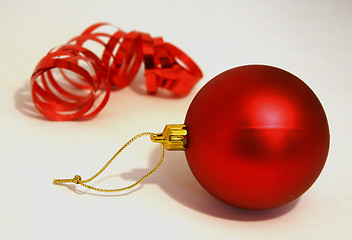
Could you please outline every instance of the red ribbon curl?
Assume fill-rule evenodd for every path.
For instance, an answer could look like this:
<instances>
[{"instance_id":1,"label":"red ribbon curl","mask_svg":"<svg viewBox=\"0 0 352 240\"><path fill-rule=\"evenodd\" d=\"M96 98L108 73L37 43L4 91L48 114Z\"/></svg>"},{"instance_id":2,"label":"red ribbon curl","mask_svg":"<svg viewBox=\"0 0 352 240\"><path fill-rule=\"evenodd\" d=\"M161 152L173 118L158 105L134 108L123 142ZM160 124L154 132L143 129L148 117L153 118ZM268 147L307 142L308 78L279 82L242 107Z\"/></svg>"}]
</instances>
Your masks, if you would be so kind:
<instances>
[{"instance_id":1,"label":"red ribbon curl","mask_svg":"<svg viewBox=\"0 0 352 240\"><path fill-rule=\"evenodd\" d=\"M107 102L112 88L122 88L128 86L136 75L142 63L144 63L146 87L148 93L156 93L159 88L164 88L175 94L184 95L188 94L194 86L202 77L202 72L193 60L182 51L173 45L165 42L161 37L152 37L148 34L134 31L127 33L115 27L112 34L102 31L104 27L112 27L112 25L104 23L98 23L89 27L79 36L72 39L65 45L52 49L37 65L31 78L32 96L34 104L39 111L47 118L54 121L63 121L92 118L103 109ZM101 54L97 54L88 46L93 45L101 49Z\"/></svg>"}]
</instances>

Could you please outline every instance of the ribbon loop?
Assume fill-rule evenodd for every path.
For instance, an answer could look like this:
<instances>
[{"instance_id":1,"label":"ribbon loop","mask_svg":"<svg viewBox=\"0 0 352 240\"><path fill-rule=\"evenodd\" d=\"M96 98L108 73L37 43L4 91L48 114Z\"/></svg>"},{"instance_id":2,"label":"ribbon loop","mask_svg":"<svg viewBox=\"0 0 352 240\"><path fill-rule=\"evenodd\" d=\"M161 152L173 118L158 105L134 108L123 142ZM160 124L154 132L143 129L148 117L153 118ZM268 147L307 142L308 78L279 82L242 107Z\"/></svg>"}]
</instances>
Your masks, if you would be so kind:
<instances>
[{"instance_id":1,"label":"ribbon loop","mask_svg":"<svg viewBox=\"0 0 352 240\"><path fill-rule=\"evenodd\" d=\"M135 77L140 67L144 62L146 87L148 94L155 94L159 88L164 88L175 94L182 95L188 94L194 86L202 77L202 72L193 60L185 53L173 45L165 42L161 37L152 38L149 34L135 31L127 33L109 24L103 23L98 23L89 27L79 36L72 39L65 45L52 49L37 65L31 78L32 97L35 107L47 118L54 121L63 121L92 118L104 108L110 96L111 86L118 88L123 88L129 85ZM113 27L114 33L103 32L103 27ZM93 44L99 48L88 48Z\"/></svg>"}]
</instances>

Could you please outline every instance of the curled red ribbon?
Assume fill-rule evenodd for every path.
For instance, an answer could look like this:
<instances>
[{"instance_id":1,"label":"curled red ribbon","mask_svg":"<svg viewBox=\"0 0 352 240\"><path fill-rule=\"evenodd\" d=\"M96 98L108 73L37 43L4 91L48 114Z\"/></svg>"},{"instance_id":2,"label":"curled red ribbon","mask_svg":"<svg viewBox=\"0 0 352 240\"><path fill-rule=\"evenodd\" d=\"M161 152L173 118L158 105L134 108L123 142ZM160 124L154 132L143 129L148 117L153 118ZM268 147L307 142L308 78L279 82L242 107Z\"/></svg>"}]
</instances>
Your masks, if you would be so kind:
<instances>
[{"instance_id":1,"label":"curled red ribbon","mask_svg":"<svg viewBox=\"0 0 352 240\"><path fill-rule=\"evenodd\" d=\"M173 45L165 42L161 37L152 37L148 34L134 31L127 33L109 24L103 23L98 23L87 28L81 35L74 38L66 44L51 50L37 65L31 78L32 96L36 108L47 118L54 121L65 121L79 119L88 119L93 117L103 109L107 102L112 88L122 88L128 86L136 75L142 63L144 63L146 87L148 93L156 93L159 88L164 88L175 94L186 95L202 77L202 72L193 60L182 51ZM97 54L88 46L93 45L101 49L101 54ZM108 33L102 30L107 27L113 27L113 33Z\"/></svg>"}]
</instances>

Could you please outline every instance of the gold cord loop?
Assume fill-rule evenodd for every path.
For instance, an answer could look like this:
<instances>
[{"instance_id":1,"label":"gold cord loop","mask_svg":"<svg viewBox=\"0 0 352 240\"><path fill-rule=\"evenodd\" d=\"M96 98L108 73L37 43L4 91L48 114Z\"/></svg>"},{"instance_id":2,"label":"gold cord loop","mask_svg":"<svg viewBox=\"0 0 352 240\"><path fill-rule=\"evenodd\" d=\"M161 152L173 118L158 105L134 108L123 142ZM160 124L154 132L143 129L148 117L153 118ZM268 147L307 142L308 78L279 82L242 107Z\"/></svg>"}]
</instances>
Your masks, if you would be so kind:
<instances>
[{"instance_id":1,"label":"gold cord loop","mask_svg":"<svg viewBox=\"0 0 352 240\"><path fill-rule=\"evenodd\" d=\"M139 184L152 174L159 168L163 161L165 153L165 148L163 144L164 143L160 143L161 149L161 156L159 161L157 165L148 173L141 178L136 182L135 183L128 186L122 188L112 189L106 189L98 188L85 184L91 181L100 175L112 162L124 149L134 141L139 138L143 136L148 136L146 135L152 136L156 134L154 134L149 132L145 132L137 135L129 140L124 146L120 148L118 152L95 174L91 177L85 180L82 180L81 176L77 175L75 175L75 177L71 179L57 179L53 180L53 183L56 184L68 183L72 182L73 183L78 184L89 189L100 192L119 192L131 189L132 188Z\"/></svg>"}]
</instances>

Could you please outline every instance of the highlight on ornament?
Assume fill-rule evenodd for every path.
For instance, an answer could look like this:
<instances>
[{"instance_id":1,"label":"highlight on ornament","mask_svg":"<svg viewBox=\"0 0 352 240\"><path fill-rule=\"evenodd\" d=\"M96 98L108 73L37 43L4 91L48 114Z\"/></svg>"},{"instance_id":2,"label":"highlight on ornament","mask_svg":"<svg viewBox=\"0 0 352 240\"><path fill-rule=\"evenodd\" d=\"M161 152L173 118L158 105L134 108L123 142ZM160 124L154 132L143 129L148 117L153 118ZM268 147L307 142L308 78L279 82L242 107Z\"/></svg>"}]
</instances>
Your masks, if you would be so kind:
<instances>
[{"instance_id":1,"label":"highlight on ornament","mask_svg":"<svg viewBox=\"0 0 352 240\"><path fill-rule=\"evenodd\" d=\"M187 112L184 124L175 124L167 125L162 133L142 133L128 141L110 160L103 168L90 178L84 180L78 175L71 179L55 179L54 183L59 184L72 182L96 191L111 192L118 192L130 189L140 183L155 171L162 164L165 150L180 150L184 151L189 166L196 179L211 195L224 202L233 206L246 209L259 210L275 208L286 204L298 198L310 188L319 176L325 164L329 149L330 134L327 119L323 108L319 100L311 89L302 81L291 73L275 67L260 65L249 65L231 69L220 74L208 82L197 94L193 100ZM109 166L119 153L135 140L143 136L150 136L152 142L161 144L161 156L157 165L137 182L129 186L115 189L102 189L86 184L102 173Z\"/></svg>"},{"instance_id":2,"label":"highlight on ornament","mask_svg":"<svg viewBox=\"0 0 352 240\"><path fill-rule=\"evenodd\" d=\"M128 33L110 24L104 23L98 23L89 27L80 35L72 39L63 45L52 49L37 65L31 78L31 88L33 101L36 108L47 118L54 121L63 121L81 119L88 119L93 117L104 108L109 98L112 89L120 89L129 85L135 77L142 64L144 65L144 73L147 93L152 94L157 92L159 88L167 89L175 94L182 95L188 94L194 86L202 77L202 72L195 62L186 54L171 43L164 42L163 37L152 37L147 33L132 31Z\"/></svg>"}]
</instances>

